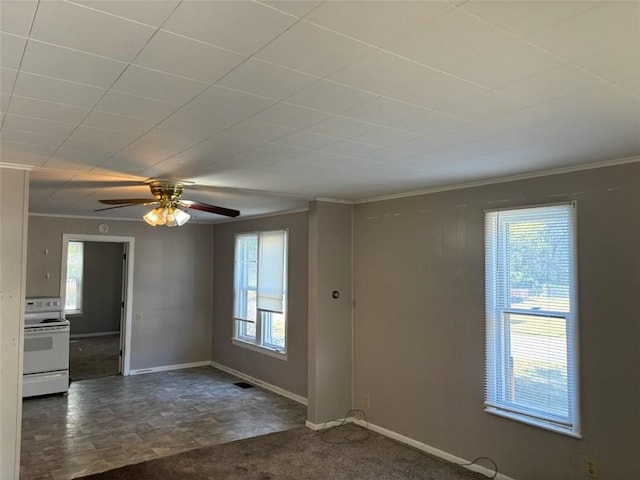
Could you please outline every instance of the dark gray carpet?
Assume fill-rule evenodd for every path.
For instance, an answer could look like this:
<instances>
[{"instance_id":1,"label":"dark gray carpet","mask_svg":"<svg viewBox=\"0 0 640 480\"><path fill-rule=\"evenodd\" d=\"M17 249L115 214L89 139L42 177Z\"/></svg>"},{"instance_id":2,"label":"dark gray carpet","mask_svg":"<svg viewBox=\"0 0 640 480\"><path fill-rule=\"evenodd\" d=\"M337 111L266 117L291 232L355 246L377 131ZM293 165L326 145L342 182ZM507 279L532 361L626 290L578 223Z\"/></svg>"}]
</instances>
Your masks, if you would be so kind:
<instances>
[{"instance_id":1,"label":"dark gray carpet","mask_svg":"<svg viewBox=\"0 0 640 480\"><path fill-rule=\"evenodd\" d=\"M347 480L373 479L388 480L443 480L486 479L486 477L457 466L445 463L428 455L352 424L348 424L321 432L315 432L303 427L215 446L193 450L183 453L84 477L85 480L150 480L154 479L207 480L233 479L254 480L324 480L328 479Z\"/></svg>"}]
</instances>

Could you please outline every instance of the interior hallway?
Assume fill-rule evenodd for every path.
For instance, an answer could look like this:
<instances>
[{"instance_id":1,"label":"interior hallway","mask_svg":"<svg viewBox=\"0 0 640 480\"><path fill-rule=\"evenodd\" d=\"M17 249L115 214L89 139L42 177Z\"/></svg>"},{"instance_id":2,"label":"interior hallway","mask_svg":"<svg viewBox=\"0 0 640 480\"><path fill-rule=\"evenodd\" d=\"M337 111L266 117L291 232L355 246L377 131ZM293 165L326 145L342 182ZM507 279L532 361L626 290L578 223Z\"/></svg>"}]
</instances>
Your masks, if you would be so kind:
<instances>
[{"instance_id":1,"label":"interior hallway","mask_svg":"<svg viewBox=\"0 0 640 480\"><path fill-rule=\"evenodd\" d=\"M116 375L72 383L67 396L57 395L23 400L22 446L20 480L46 479L64 480L205 446L222 443L304 425L306 417L306 406L260 388L239 388L233 384L240 379L211 367L200 367L189 369L125 377Z\"/></svg>"}]
</instances>

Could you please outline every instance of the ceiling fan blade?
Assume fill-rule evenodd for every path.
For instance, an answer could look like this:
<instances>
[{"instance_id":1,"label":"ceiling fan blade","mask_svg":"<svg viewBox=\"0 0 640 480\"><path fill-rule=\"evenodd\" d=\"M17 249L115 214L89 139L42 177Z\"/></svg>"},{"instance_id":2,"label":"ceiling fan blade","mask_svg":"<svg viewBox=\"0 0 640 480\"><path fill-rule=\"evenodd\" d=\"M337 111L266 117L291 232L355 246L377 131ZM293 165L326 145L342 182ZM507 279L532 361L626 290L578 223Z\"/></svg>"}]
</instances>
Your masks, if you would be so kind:
<instances>
[{"instance_id":1,"label":"ceiling fan blade","mask_svg":"<svg viewBox=\"0 0 640 480\"><path fill-rule=\"evenodd\" d=\"M179 204L184 207L202 211L215 214L231 217L236 217L240 215L240 211L223 207L216 206L207 204L202 202L187 200L181 200Z\"/></svg>"},{"instance_id":2,"label":"ceiling fan blade","mask_svg":"<svg viewBox=\"0 0 640 480\"><path fill-rule=\"evenodd\" d=\"M132 203L103 208L94 210L94 212L97 212L109 210L126 207L140 205L151 205L159 203L157 202L148 202L144 204L138 203Z\"/></svg>"},{"instance_id":3,"label":"ceiling fan blade","mask_svg":"<svg viewBox=\"0 0 640 480\"><path fill-rule=\"evenodd\" d=\"M141 199L103 199L98 201L104 204L111 205L115 205L128 204L132 205L137 204L143 204L157 201L152 198Z\"/></svg>"}]
</instances>

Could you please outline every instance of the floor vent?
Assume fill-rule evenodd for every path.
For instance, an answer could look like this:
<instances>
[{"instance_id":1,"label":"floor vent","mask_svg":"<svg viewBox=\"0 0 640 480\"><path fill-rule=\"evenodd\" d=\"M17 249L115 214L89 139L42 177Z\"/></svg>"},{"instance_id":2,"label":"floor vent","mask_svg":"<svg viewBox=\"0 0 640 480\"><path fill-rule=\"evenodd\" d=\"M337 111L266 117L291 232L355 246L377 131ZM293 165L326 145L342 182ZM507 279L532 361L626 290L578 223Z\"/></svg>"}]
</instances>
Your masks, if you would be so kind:
<instances>
[{"instance_id":1,"label":"floor vent","mask_svg":"<svg viewBox=\"0 0 640 480\"><path fill-rule=\"evenodd\" d=\"M248 383L244 382L235 382L234 385L240 388L245 389L249 388L253 388L254 386Z\"/></svg>"}]
</instances>

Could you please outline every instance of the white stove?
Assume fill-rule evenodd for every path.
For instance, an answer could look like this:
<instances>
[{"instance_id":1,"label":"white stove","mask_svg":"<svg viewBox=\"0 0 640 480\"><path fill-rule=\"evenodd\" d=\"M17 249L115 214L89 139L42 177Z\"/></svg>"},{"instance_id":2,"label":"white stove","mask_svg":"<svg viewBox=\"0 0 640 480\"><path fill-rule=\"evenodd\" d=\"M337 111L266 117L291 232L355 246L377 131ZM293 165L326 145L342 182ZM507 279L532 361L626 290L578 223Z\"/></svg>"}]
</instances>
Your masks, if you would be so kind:
<instances>
[{"instance_id":1,"label":"white stove","mask_svg":"<svg viewBox=\"0 0 640 480\"><path fill-rule=\"evenodd\" d=\"M68 391L69 381L69 339L70 325L64 316L63 300L58 297L26 298L24 348L23 383L23 397L28 397L56 393L64 393Z\"/></svg>"}]
</instances>

